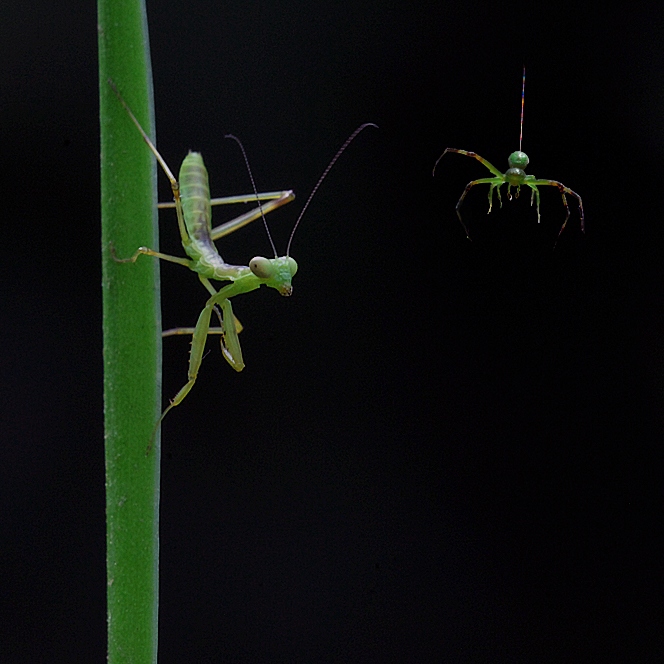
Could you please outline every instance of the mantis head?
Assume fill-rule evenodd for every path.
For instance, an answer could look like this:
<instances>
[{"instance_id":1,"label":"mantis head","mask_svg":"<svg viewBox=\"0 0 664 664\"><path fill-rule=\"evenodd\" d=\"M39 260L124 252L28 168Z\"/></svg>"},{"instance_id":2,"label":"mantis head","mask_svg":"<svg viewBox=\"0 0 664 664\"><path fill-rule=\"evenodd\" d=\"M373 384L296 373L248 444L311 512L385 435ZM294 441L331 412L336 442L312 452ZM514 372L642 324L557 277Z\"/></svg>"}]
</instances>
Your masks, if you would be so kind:
<instances>
[{"instance_id":1,"label":"mantis head","mask_svg":"<svg viewBox=\"0 0 664 664\"><path fill-rule=\"evenodd\" d=\"M270 259L258 256L252 259L249 263L250 270L255 276L264 281L264 284L275 289L283 296L290 296L292 293L292 286L291 281L298 268L296 261L290 256L277 257Z\"/></svg>"}]
</instances>

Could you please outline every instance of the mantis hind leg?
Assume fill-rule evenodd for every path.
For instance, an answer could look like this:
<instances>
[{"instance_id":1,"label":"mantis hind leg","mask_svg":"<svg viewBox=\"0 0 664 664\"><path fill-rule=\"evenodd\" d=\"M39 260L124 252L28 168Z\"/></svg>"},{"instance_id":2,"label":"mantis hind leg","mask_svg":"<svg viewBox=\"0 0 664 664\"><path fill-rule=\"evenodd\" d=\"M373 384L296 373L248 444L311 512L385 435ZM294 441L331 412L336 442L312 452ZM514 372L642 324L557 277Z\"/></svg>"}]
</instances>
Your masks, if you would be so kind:
<instances>
[{"instance_id":1,"label":"mantis hind leg","mask_svg":"<svg viewBox=\"0 0 664 664\"><path fill-rule=\"evenodd\" d=\"M114 244L111 242L109 246L113 260L118 263L135 263L139 255L146 255L153 256L160 259L190 267L192 261L184 258L164 254L143 246L139 247L131 257L122 259L117 257Z\"/></svg>"},{"instance_id":2,"label":"mantis hind leg","mask_svg":"<svg viewBox=\"0 0 664 664\"><path fill-rule=\"evenodd\" d=\"M178 327L176 328L171 328L162 332L162 338L174 336L180 336L193 335L195 331L195 327ZM209 327L208 331L208 335L221 335L225 334L224 324L219 309L215 306L214 311L219 318L220 326L218 327ZM239 334L244 329L240 321L234 315L234 321L236 333Z\"/></svg>"}]
</instances>

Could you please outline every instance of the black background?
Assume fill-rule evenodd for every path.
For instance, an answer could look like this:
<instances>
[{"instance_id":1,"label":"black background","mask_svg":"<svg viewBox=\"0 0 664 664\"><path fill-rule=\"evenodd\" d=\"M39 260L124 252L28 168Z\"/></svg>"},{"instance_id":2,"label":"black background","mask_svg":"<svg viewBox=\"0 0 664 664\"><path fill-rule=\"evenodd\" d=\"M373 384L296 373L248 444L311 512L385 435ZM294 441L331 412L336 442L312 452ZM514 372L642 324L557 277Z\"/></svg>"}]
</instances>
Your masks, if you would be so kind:
<instances>
[{"instance_id":1,"label":"black background","mask_svg":"<svg viewBox=\"0 0 664 664\"><path fill-rule=\"evenodd\" d=\"M297 232L292 251L300 266L290 301L265 288L233 301L243 325L244 373L232 372L213 343L192 394L164 422L162 444L160 662L517 662L660 661L664 653L662 606L662 301L663 11L655 2L594 10L577 5L386 2L150 2L149 11L159 148L174 169L190 148L204 152L214 196L250 190L238 148L222 136L231 131L244 141L259 190L294 188L299 199L268 219L282 251L299 208L338 145L363 121L381 125L361 135L333 169ZM0 154L3 240L0 244L0 539L2 662L100 662L105 658L105 551L96 30L95 7L66 2L6 5L0 30ZM565 213L557 190L543 187L540 225L526 195L486 214L486 186L471 191L462 210L474 240L466 240L453 208L467 181L490 175L479 163L459 155L446 155L433 179L430 168L446 146L476 151L502 169L518 142L522 64L527 66L524 141L534 175L560 180L583 196L587 233L581 235L576 201L566 232L551 251ZM193 275L176 265L162 265L163 326L193 325L206 295ZM262 227L256 224L218 243L225 258L238 264L270 251ZM164 400L185 382L188 344L185 338L164 340ZM162 215L162 250L180 254L175 218ZM168 184L160 174L161 198L168 199Z\"/></svg>"}]
</instances>

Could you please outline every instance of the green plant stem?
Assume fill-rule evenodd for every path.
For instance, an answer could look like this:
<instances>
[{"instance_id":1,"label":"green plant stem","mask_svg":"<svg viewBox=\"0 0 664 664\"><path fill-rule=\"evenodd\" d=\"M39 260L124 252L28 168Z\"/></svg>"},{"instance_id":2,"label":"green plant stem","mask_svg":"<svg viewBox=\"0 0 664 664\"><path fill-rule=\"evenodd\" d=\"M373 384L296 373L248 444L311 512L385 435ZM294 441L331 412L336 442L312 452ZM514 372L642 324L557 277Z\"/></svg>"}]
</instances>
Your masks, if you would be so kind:
<instances>
[{"instance_id":1,"label":"green plant stem","mask_svg":"<svg viewBox=\"0 0 664 664\"><path fill-rule=\"evenodd\" d=\"M160 444L158 431L149 456L145 452L160 411L161 373L161 330L157 260L139 258L135 264L114 262L110 249L112 243L119 257L130 256L140 245L158 249L156 194L156 166L150 153L107 82L111 77L148 134L153 136L154 115L145 0L98 0L101 150L103 324L104 336L104 363L108 613L108 661L112 664L128 662L137 664L157 662L158 577L158 528Z\"/></svg>"}]
</instances>

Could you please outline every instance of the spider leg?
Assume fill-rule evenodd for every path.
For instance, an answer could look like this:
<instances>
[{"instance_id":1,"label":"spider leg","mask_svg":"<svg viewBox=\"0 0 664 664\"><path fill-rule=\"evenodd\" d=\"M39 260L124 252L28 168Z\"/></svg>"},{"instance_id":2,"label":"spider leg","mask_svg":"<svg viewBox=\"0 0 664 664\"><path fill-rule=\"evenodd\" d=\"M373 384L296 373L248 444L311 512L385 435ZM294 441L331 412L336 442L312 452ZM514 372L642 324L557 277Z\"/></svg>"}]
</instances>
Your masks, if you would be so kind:
<instances>
[{"instance_id":1,"label":"spider leg","mask_svg":"<svg viewBox=\"0 0 664 664\"><path fill-rule=\"evenodd\" d=\"M537 200L536 201L536 206L538 217L538 223L540 223L540 196L539 191L535 185L527 181L524 183L531 188L531 207L533 203L533 199Z\"/></svg>"},{"instance_id":2,"label":"spider leg","mask_svg":"<svg viewBox=\"0 0 664 664\"><path fill-rule=\"evenodd\" d=\"M502 201L500 189L503 183L501 181L496 187L496 191L497 193L500 206L502 209ZM490 214L491 209L491 205L490 205L489 212ZM491 197L490 199L490 203L491 203Z\"/></svg>"},{"instance_id":3,"label":"spider leg","mask_svg":"<svg viewBox=\"0 0 664 664\"><path fill-rule=\"evenodd\" d=\"M508 183L508 199L511 201L513 197L517 199L518 199L520 192L520 184L516 185L513 185ZM512 196L511 192L511 188L514 186L516 190L514 196Z\"/></svg>"},{"instance_id":4,"label":"spider leg","mask_svg":"<svg viewBox=\"0 0 664 664\"><path fill-rule=\"evenodd\" d=\"M580 224L582 232L585 232L585 224L583 207L581 197L575 192L564 185L560 182L551 180L535 179L525 183L530 186L537 185L553 186L557 187L562 197L566 210L566 217L558 234L558 239L566 227L570 214L566 194L569 194L573 196L577 199L579 204ZM537 194L538 204L539 206L539 194Z\"/></svg>"},{"instance_id":5,"label":"spider leg","mask_svg":"<svg viewBox=\"0 0 664 664\"><path fill-rule=\"evenodd\" d=\"M502 201L500 189L504 181L495 182L496 178L489 179L492 183L488 194L489 200L489 208L487 214L490 214L492 210L493 195L494 189L497 193L500 206L502 209Z\"/></svg>"},{"instance_id":6,"label":"spider leg","mask_svg":"<svg viewBox=\"0 0 664 664\"><path fill-rule=\"evenodd\" d=\"M499 187L503 184L504 180L503 176L501 174L500 178L484 178L472 181L467 185L458 202L457 201L456 209L457 215L466 233L467 239L471 239L467 228L460 214L460 208L466 195L472 187L478 184L483 184L487 183L491 185L489 192L489 213L491 212L492 204L492 195L494 188L498 187L498 195L500 200L500 192Z\"/></svg>"},{"instance_id":7,"label":"spider leg","mask_svg":"<svg viewBox=\"0 0 664 664\"><path fill-rule=\"evenodd\" d=\"M446 148L445 150L437 160L433 169L433 175L435 175L436 168L439 162L446 153L453 152L468 156L476 159L482 163L488 170L503 181L503 174L498 169L485 159L476 153L471 151L467 151L453 148Z\"/></svg>"}]
</instances>

